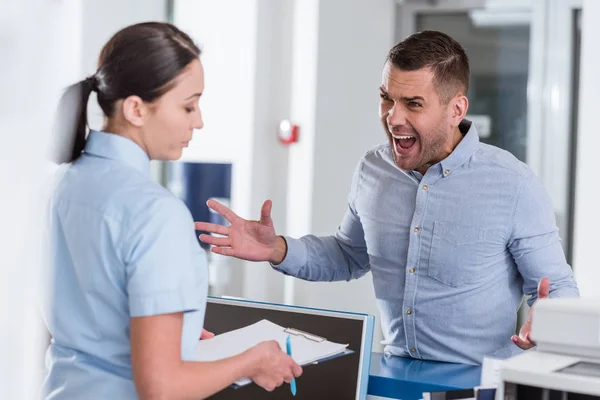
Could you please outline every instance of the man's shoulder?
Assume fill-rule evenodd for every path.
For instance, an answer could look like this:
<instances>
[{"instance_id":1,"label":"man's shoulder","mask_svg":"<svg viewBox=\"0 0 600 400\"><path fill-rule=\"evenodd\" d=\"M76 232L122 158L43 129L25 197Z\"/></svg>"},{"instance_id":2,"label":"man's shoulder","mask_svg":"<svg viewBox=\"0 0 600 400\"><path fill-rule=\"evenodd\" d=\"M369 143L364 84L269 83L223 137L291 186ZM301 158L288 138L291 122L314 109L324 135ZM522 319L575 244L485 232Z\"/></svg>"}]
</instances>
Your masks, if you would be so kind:
<instances>
[{"instance_id":1,"label":"man's shoulder","mask_svg":"<svg viewBox=\"0 0 600 400\"><path fill-rule=\"evenodd\" d=\"M383 143L373 147L364 154L361 159L358 168L362 176L375 175L380 177L381 173L386 171L395 176L397 169L392 152L388 143Z\"/></svg>"},{"instance_id":2,"label":"man's shoulder","mask_svg":"<svg viewBox=\"0 0 600 400\"><path fill-rule=\"evenodd\" d=\"M394 164L393 157L390 147L389 143L385 142L387 143L382 143L375 146L366 152L361 159L361 163L375 163Z\"/></svg>"},{"instance_id":3,"label":"man's shoulder","mask_svg":"<svg viewBox=\"0 0 600 400\"><path fill-rule=\"evenodd\" d=\"M500 170L504 173L508 173L520 177L524 177L533 173L528 165L521 161L510 152L495 146L483 143L479 143L478 147L474 154L474 161L478 163L483 163Z\"/></svg>"}]
</instances>

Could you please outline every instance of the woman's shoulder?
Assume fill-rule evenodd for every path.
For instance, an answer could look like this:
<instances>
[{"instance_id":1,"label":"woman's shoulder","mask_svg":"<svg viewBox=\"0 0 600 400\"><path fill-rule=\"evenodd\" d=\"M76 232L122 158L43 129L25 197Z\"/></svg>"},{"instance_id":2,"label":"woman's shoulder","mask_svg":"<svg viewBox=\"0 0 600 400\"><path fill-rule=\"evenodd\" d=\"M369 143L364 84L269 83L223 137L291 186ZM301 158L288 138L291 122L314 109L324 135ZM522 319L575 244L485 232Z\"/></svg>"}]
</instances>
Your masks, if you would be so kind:
<instances>
[{"instance_id":1,"label":"woman's shoulder","mask_svg":"<svg viewBox=\"0 0 600 400\"><path fill-rule=\"evenodd\" d=\"M114 196L111 200L113 207L121 209L124 214L125 219L131 222L148 219L161 220L167 216L170 218L177 218L181 220L192 220L191 214L184 203L167 189L156 182L149 180L143 182L132 182L128 185L123 186Z\"/></svg>"},{"instance_id":2,"label":"woman's shoulder","mask_svg":"<svg viewBox=\"0 0 600 400\"><path fill-rule=\"evenodd\" d=\"M164 187L155 181L148 175L130 168L119 168L109 163L80 163L66 168L63 172L55 192L55 199L67 206L75 205L100 212L105 215L124 222L137 218L145 218L161 210L165 211L183 213L188 212L185 204Z\"/></svg>"}]
</instances>

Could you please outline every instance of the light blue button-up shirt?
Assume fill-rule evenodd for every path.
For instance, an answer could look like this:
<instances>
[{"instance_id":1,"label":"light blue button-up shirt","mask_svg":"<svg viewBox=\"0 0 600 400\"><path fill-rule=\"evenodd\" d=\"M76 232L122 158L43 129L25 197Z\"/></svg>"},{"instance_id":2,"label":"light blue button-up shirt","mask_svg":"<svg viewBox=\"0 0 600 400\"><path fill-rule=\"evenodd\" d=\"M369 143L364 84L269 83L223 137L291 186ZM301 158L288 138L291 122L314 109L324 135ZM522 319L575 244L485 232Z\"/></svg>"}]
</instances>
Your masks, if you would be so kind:
<instances>
[{"instance_id":1,"label":"light blue button-up shirt","mask_svg":"<svg viewBox=\"0 0 600 400\"><path fill-rule=\"evenodd\" d=\"M542 277L549 277L551 284L550 297L579 296L570 266L566 262L559 238L551 203L541 182L528 167L506 151L480 142L475 128L467 121L460 125L465 137L447 158L429 168L424 175L399 169L395 164L388 143L366 153L355 172L346 214L335 236L325 237L306 236L300 239L287 238L288 252L284 261L275 268L287 274L311 281L349 280L359 278L371 270L383 329L386 354L424 359L476 364L481 363L484 356L506 358L521 351L510 340L515 331L518 311L524 294L529 296L529 304L536 300L538 283Z\"/></svg>"},{"instance_id":2,"label":"light blue button-up shirt","mask_svg":"<svg viewBox=\"0 0 600 400\"><path fill-rule=\"evenodd\" d=\"M132 378L130 340L130 318L185 311L181 347L182 359L193 360L194 349L202 330L207 294L207 271L205 255L197 241L191 214L181 201L151 179L149 157L136 143L115 134L91 131L84 153L75 163L62 171L51 201L50 214L51 259L54 294L52 302L44 307L45 317L53 339L47 354L48 375L44 384L46 399L138 399Z\"/></svg>"}]
</instances>

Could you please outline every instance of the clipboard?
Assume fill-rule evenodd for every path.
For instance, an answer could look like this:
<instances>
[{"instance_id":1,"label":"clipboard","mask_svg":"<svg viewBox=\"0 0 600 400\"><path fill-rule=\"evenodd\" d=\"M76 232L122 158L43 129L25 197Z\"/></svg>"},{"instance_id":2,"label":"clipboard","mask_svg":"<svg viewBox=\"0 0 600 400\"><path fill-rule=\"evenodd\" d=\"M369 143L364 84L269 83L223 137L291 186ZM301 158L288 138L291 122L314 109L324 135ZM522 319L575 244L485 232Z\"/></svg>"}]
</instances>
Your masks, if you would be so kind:
<instances>
[{"instance_id":1,"label":"clipboard","mask_svg":"<svg viewBox=\"0 0 600 400\"><path fill-rule=\"evenodd\" d=\"M286 328L284 332L289 334L298 336L302 336L308 339L319 343L328 340L324 337L319 336L293 328ZM354 351L350 349L346 348L343 352L327 357L314 361L307 365L315 364L315 365L320 363L340 357L346 355L354 353Z\"/></svg>"},{"instance_id":2,"label":"clipboard","mask_svg":"<svg viewBox=\"0 0 600 400\"><path fill-rule=\"evenodd\" d=\"M287 328L283 331L285 332L295 336L302 336L309 340L314 341L318 343L322 342L326 340L326 338L309 333L293 328Z\"/></svg>"},{"instance_id":3,"label":"clipboard","mask_svg":"<svg viewBox=\"0 0 600 400\"><path fill-rule=\"evenodd\" d=\"M218 335L209 340L200 341L196 348L196 361L214 361L238 355L264 341L274 340L279 343L280 348L285 352L285 342L288 336L291 338L294 359L299 365L304 366L320 363L352 353L353 351L347 349L348 344L330 342L324 337L294 328L280 326L266 319L264 319L253 324ZM244 378L235 382L234 387L241 387L253 382L248 378Z\"/></svg>"}]
</instances>

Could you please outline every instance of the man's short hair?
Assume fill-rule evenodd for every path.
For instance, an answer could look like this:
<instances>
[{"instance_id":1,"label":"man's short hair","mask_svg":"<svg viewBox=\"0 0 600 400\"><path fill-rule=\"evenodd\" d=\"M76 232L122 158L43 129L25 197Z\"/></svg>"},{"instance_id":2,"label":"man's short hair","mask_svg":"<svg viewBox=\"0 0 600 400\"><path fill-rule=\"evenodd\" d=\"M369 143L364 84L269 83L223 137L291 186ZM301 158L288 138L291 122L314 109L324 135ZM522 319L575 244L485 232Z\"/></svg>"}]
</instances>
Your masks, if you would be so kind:
<instances>
[{"instance_id":1,"label":"man's short hair","mask_svg":"<svg viewBox=\"0 0 600 400\"><path fill-rule=\"evenodd\" d=\"M411 35L394 46L388 53L387 61L400 70L413 71L429 67L433 73L435 87L442 103L447 104L457 93L467 94L469 86L470 70L468 58L464 49L460 44L449 36L441 32L426 30Z\"/></svg>"}]
</instances>

